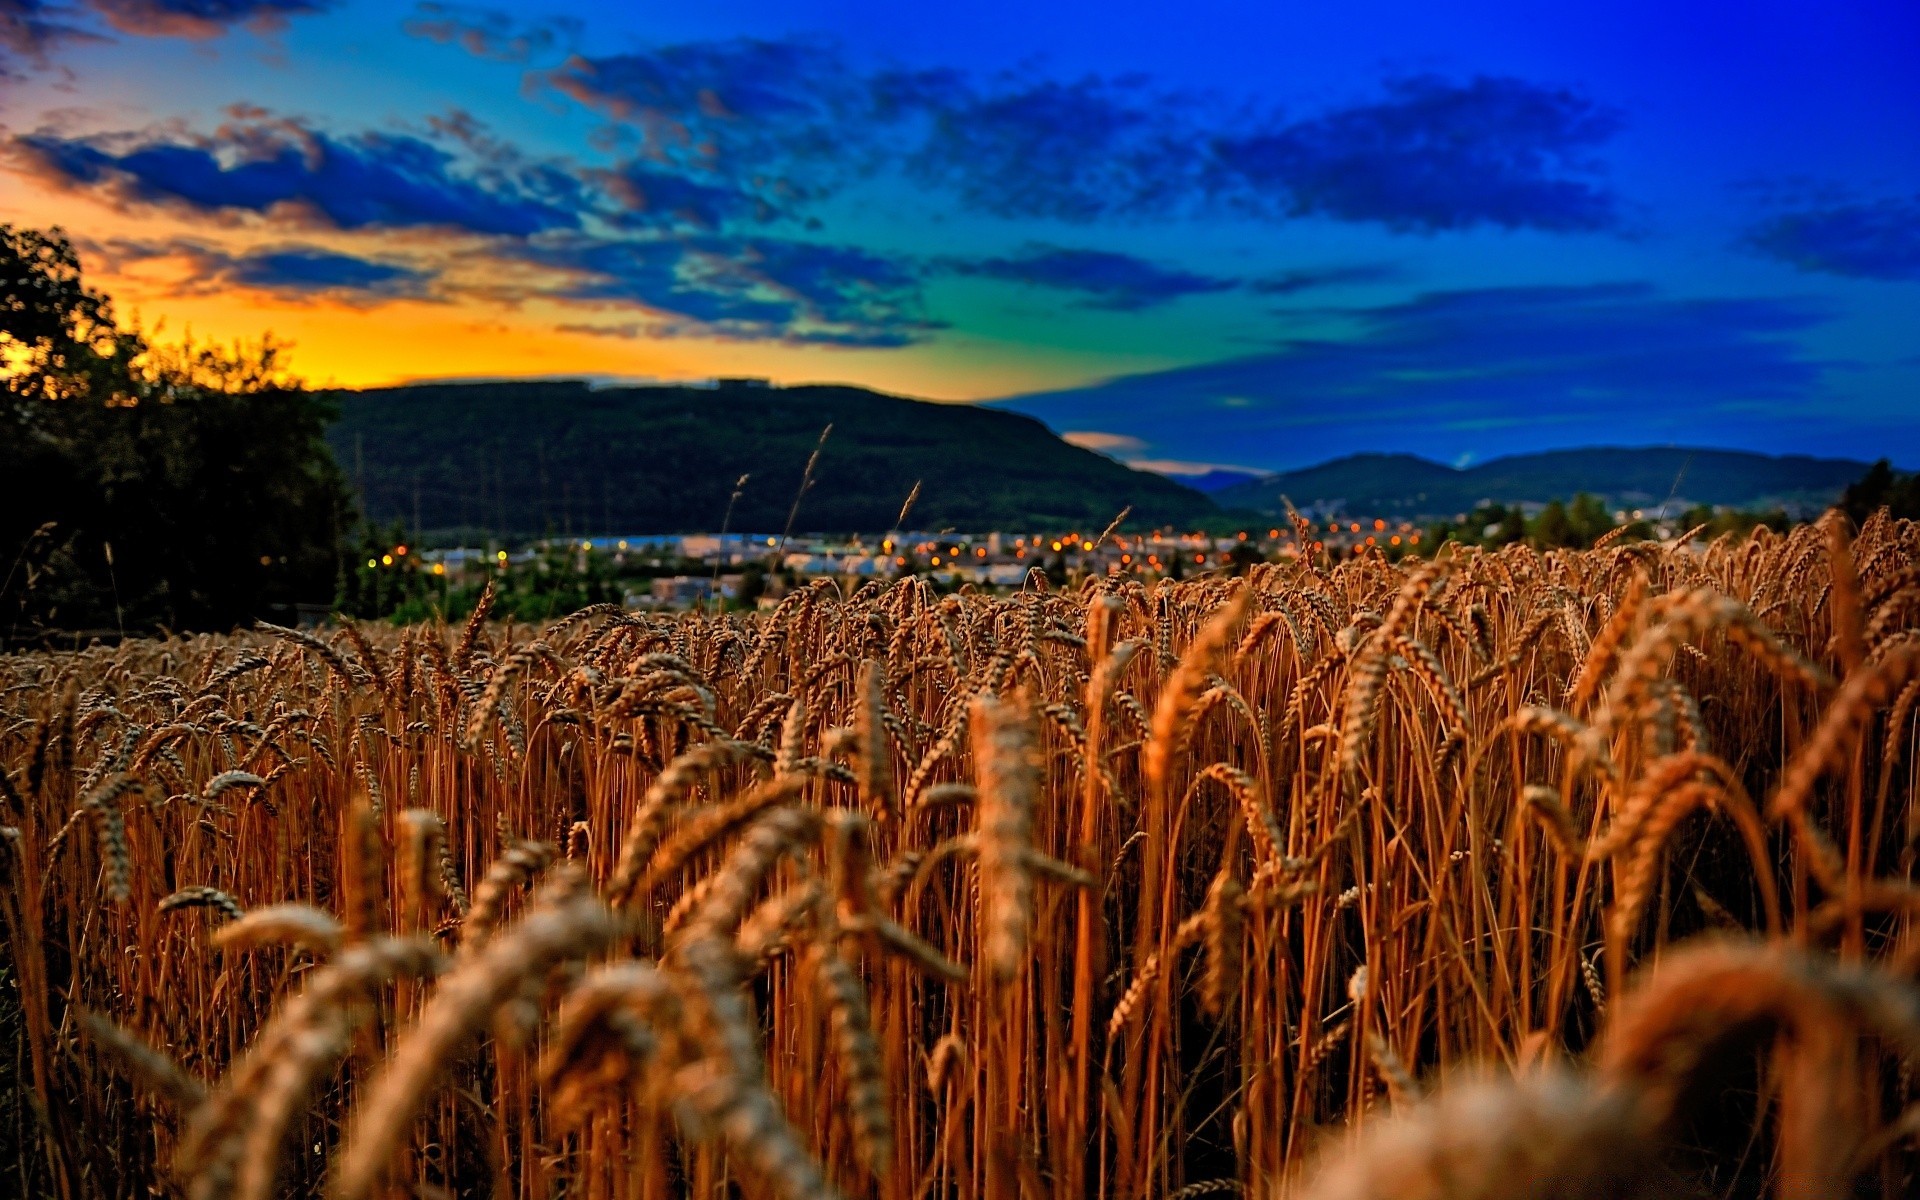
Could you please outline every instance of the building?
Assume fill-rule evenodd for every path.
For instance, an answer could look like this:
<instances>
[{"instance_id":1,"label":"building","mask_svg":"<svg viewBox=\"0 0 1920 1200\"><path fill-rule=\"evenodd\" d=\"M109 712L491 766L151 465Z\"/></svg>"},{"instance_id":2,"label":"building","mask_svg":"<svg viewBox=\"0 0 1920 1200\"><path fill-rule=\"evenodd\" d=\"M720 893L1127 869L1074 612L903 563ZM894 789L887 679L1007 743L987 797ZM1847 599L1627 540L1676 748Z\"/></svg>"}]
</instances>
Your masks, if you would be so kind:
<instances>
[{"instance_id":1,"label":"building","mask_svg":"<svg viewBox=\"0 0 1920 1200\"><path fill-rule=\"evenodd\" d=\"M682 605L710 599L715 595L714 581L707 577L676 575L678 576L656 578L651 581L650 590L651 597L655 603L665 605Z\"/></svg>"}]
</instances>

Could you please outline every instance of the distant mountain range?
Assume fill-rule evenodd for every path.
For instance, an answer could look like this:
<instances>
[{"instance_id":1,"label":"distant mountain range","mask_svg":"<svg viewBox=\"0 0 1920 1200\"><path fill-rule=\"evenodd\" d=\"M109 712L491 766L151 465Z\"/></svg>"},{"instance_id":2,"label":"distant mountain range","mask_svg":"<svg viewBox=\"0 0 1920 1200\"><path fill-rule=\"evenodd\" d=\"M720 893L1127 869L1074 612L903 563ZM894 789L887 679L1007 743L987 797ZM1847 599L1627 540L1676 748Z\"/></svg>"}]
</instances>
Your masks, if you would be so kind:
<instances>
[{"instance_id":1,"label":"distant mountain range","mask_svg":"<svg viewBox=\"0 0 1920 1200\"><path fill-rule=\"evenodd\" d=\"M1674 447L1628 448L1600 447L1511 456L1460 469L1406 454L1358 454L1300 470L1270 475L1215 491L1212 498L1224 508L1274 515L1284 512L1286 500L1301 508L1317 504L1356 512L1417 518L1446 517L1470 510L1483 502L1544 502L1585 492L1601 497L1612 507L1646 509L1699 503L1751 508L1778 505L1801 509L1824 507L1869 466L1859 461Z\"/></svg>"},{"instance_id":2,"label":"distant mountain range","mask_svg":"<svg viewBox=\"0 0 1920 1200\"><path fill-rule=\"evenodd\" d=\"M330 393L341 413L328 438L347 477L359 484L368 517L428 531L483 531L523 535L716 531L725 519L737 479L749 476L730 517L733 531L778 533L785 527L807 463L826 424L834 425L795 520L794 530L880 532L891 528L916 480L923 485L907 524L919 529L1099 529L1130 505L1129 528L1194 524L1222 516L1211 500L1185 486L1066 443L1034 418L990 407L923 402L845 386L770 387L743 380L720 386L593 388L583 382L526 382L423 385Z\"/></svg>"},{"instance_id":3,"label":"distant mountain range","mask_svg":"<svg viewBox=\"0 0 1920 1200\"><path fill-rule=\"evenodd\" d=\"M1179 483L1208 495L1214 495L1234 486L1259 480L1265 477L1258 472L1221 468L1191 474L1169 471L1161 472Z\"/></svg>"}]
</instances>

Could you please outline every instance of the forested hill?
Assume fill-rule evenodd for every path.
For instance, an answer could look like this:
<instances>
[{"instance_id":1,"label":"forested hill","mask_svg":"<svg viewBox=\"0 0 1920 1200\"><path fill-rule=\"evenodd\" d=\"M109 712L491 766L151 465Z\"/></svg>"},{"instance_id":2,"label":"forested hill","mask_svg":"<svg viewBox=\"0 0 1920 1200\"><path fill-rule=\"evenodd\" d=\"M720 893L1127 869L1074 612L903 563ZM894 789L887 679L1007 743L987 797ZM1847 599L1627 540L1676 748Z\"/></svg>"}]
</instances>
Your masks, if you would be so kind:
<instances>
[{"instance_id":1,"label":"forested hill","mask_svg":"<svg viewBox=\"0 0 1920 1200\"><path fill-rule=\"evenodd\" d=\"M718 530L739 476L750 476L730 521L734 531L781 531L823 426L833 424L794 529L843 532L889 530L915 481L924 482L908 524L917 528L962 530L1100 528L1131 504L1130 527L1199 522L1219 513L1212 502L1193 490L1064 442L1035 419L997 409L911 400L852 387L676 386L595 389L577 381L422 385L328 394L341 411L328 439L347 478L361 488L368 517L430 531L462 530L520 534L656 533Z\"/></svg>"}]
</instances>

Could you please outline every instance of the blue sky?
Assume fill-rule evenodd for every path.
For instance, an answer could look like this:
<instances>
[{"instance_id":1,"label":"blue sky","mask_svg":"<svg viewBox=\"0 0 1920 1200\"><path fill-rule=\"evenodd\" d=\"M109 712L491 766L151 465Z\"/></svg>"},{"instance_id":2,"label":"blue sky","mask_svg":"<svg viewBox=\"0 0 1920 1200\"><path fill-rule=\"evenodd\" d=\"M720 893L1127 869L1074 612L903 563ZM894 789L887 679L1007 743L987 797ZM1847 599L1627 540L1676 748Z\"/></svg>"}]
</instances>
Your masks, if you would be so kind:
<instances>
[{"instance_id":1,"label":"blue sky","mask_svg":"<svg viewBox=\"0 0 1920 1200\"><path fill-rule=\"evenodd\" d=\"M0 0L0 220L68 228L96 278L147 325L225 339L273 329L312 378L346 383L519 374L668 379L740 374L855 383L936 399L1008 403L1090 447L1157 469L1289 468L1360 450L1409 450L1451 462L1567 445L1680 443L1920 461L1920 7L1898 3L1627 3L1053 4L711 3L695 6L377 4L348 0Z\"/></svg>"}]
</instances>

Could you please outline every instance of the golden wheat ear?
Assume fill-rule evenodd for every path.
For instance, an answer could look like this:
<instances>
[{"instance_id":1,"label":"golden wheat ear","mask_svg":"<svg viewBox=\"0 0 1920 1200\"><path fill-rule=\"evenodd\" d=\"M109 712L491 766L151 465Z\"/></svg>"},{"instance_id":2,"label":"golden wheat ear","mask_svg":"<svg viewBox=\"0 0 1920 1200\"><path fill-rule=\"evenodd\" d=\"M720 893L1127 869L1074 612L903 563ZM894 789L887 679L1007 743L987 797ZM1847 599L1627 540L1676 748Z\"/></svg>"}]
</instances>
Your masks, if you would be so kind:
<instances>
[{"instance_id":1,"label":"golden wheat ear","mask_svg":"<svg viewBox=\"0 0 1920 1200\"><path fill-rule=\"evenodd\" d=\"M98 1013L76 1009L76 1020L91 1042L124 1065L136 1083L149 1092L164 1097L184 1112L202 1101L206 1094L206 1084L180 1067L173 1058L138 1035Z\"/></svg>"},{"instance_id":2,"label":"golden wheat ear","mask_svg":"<svg viewBox=\"0 0 1920 1200\"><path fill-rule=\"evenodd\" d=\"M1645 983L1620 1003L1600 1046L1600 1077L1634 1098L1650 1131L1682 1116L1688 1097L1714 1092L1709 1075L1728 1060L1728 1050L1777 1042L1777 1155L1783 1175L1806 1195L1843 1195L1873 1130L1862 1098L1878 1074L1862 1071L1859 1050L1864 1040L1878 1041L1908 1062L1920 1055L1920 991L1910 981L1873 968L1846 964L1779 943L1710 939L1667 955Z\"/></svg>"},{"instance_id":3,"label":"golden wheat ear","mask_svg":"<svg viewBox=\"0 0 1920 1200\"><path fill-rule=\"evenodd\" d=\"M1453 1082L1436 1097L1369 1122L1357 1138L1331 1143L1310 1170L1299 1200L1650 1200L1694 1194L1660 1162L1659 1143L1648 1134L1630 1098L1557 1068L1516 1077L1491 1076Z\"/></svg>"}]
</instances>

